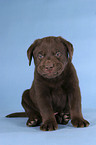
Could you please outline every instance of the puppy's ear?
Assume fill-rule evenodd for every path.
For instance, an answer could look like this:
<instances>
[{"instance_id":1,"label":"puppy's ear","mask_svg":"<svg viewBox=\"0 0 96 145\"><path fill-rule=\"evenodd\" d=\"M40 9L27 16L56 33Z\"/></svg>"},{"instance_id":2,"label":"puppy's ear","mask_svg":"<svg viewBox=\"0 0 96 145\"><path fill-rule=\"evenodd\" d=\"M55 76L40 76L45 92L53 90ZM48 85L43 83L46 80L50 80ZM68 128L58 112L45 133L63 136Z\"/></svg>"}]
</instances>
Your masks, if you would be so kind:
<instances>
[{"instance_id":1,"label":"puppy's ear","mask_svg":"<svg viewBox=\"0 0 96 145\"><path fill-rule=\"evenodd\" d=\"M40 41L40 39L38 39L34 41L32 45L28 48L27 53L27 54L29 61L29 67L31 65L32 55L33 57L33 52L35 48L38 44Z\"/></svg>"},{"instance_id":2,"label":"puppy's ear","mask_svg":"<svg viewBox=\"0 0 96 145\"><path fill-rule=\"evenodd\" d=\"M70 60L72 60L73 52L73 46L70 42L66 40L61 37L59 37L59 38L66 47L68 52L68 56Z\"/></svg>"}]
</instances>

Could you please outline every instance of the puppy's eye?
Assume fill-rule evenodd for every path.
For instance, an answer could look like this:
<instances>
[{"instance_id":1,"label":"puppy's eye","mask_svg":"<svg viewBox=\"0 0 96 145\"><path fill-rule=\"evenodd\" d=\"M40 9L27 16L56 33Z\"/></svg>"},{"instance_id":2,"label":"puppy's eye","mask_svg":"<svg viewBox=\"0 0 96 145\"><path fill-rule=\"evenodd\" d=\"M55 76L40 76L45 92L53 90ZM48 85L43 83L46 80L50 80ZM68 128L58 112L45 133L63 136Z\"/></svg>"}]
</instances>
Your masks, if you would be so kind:
<instances>
[{"instance_id":1,"label":"puppy's eye","mask_svg":"<svg viewBox=\"0 0 96 145\"><path fill-rule=\"evenodd\" d=\"M42 54L38 54L38 58L41 59L44 57Z\"/></svg>"},{"instance_id":2,"label":"puppy's eye","mask_svg":"<svg viewBox=\"0 0 96 145\"><path fill-rule=\"evenodd\" d=\"M58 51L55 55L57 56L55 57L60 57L61 55L60 51L59 53Z\"/></svg>"}]
</instances>

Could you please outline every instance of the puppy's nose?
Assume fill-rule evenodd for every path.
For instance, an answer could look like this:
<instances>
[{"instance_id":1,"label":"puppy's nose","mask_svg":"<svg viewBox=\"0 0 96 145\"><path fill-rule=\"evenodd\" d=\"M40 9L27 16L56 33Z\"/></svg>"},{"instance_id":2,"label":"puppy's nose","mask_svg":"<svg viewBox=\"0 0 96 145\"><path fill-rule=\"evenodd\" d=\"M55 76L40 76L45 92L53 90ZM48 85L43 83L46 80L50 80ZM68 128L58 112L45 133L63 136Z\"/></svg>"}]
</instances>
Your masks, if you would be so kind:
<instances>
[{"instance_id":1,"label":"puppy's nose","mask_svg":"<svg viewBox=\"0 0 96 145\"><path fill-rule=\"evenodd\" d=\"M49 60L47 60L45 64L45 69L48 70L52 69L54 66L54 64Z\"/></svg>"}]
</instances>

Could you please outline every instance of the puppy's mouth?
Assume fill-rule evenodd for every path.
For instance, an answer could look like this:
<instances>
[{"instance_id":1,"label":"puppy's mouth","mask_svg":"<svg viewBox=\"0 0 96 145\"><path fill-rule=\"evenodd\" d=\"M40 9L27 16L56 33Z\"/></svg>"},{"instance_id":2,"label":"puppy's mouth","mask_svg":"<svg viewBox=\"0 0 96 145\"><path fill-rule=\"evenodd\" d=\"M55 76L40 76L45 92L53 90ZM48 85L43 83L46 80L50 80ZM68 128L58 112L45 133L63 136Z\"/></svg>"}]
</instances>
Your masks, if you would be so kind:
<instances>
[{"instance_id":1,"label":"puppy's mouth","mask_svg":"<svg viewBox=\"0 0 96 145\"><path fill-rule=\"evenodd\" d=\"M54 78L60 75L64 70L64 65L58 64L56 64L58 65L52 68L46 68L43 66L39 66L37 70L39 74L45 78L52 79L50 78Z\"/></svg>"}]
</instances>

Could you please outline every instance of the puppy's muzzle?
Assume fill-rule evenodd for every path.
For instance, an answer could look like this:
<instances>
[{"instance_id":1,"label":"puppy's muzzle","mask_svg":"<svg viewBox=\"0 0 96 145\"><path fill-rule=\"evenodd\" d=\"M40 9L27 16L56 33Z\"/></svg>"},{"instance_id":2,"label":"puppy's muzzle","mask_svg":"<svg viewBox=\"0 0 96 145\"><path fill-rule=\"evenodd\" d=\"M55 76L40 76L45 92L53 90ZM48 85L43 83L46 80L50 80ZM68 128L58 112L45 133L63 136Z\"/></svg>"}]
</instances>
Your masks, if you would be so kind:
<instances>
[{"instance_id":1,"label":"puppy's muzzle","mask_svg":"<svg viewBox=\"0 0 96 145\"><path fill-rule=\"evenodd\" d=\"M51 60L47 60L45 63L45 66L44 67L46 72L52 72L52 70L53 70L55 65Z\"/></svg>"}]
</instances>

